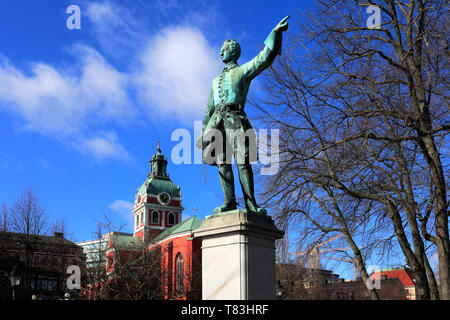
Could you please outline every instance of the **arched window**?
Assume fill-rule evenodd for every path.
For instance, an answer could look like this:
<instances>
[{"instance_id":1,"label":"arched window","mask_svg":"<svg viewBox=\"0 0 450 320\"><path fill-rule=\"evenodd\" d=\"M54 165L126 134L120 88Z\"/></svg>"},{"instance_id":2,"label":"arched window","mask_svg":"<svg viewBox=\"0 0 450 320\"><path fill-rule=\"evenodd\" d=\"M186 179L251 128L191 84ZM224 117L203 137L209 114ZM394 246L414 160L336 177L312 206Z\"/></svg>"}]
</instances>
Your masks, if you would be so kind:
<instances>
[{"instance_id":1,"label":"arched window","mask_svg":"<svg viewBox=\"0 0 450 320\"><path fill-rule=\"evenodd\" d=\"M176 266L175 275L176 275L175 280L175 295L179 297L184 295L184 261L183 257L181 253L179 253L176 259L175 268Z\"/></svg>"},{"instance_id":2,"label":"arched window","mask_svg":"<svg viewBox=\"0 0 450 320\"><path fill-rule=\"evenodd\" d=\"M170 225L174 225L175 223L175 215L173 213L169 213L168 218L168 224Z\"/></svg>"},{"instance_id":3,"label":"arched window","mask_svg":"<svg viewBox=\"0 0 450 320\"><path fill-rule=\"evenodd\" d=\"M155 224L159 223L159 212L157 211L153 211L152 214L152 223Z\"/></svg>"}]
</instances>

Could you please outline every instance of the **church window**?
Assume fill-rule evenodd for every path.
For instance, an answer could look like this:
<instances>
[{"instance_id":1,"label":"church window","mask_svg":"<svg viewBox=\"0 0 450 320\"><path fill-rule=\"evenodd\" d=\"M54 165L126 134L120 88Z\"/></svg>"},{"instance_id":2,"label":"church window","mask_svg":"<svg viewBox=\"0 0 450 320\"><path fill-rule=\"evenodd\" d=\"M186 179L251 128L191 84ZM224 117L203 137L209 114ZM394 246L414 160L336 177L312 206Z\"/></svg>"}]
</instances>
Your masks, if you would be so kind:
<instances>
[{"instance_id":1,"label":"church window","mask_svg":"<svg viewBox=\"0 0 450 320\"><path fill-rule=\"evenodd\" d=\"M175 282L175 295L178 296L183 296L184 294L184 261L183 257L181 253L179 253L176 259L175 268L176 266L175 275L176 275Z\"/></svg>"},{"instance_id":2,"label":"church window","mask_svg":"<svg viewBox=\"0 0 450 320\"><path fill-rule=\"evenodd\" d=\"M175 223L175 215L173 213L169 213L168 218L168 224L170 225L174 225Z\"/></svg>"},{"instance_id":3,"label":"church window","mask_svg":"<svg viewBox=\"0 0 450 320\"><path fill-rule=\"evenodd\" d=\"M152 214L152 223L155 224L159 223L159 212L157 211L153 211Z\"/></svg>"}]
</instances>

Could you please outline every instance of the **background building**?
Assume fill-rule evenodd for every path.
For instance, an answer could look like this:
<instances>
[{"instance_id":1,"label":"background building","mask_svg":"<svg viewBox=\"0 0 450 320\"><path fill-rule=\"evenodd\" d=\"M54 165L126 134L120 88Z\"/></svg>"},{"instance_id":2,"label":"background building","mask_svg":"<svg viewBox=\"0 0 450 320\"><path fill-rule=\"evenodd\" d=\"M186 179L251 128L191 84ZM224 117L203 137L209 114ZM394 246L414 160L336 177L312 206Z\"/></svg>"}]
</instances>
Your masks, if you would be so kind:
<instances>
[{"instance_id":1,"label":"background building","mask_svg":"<svg viewBox=\"0 0 450 320\"><path fill-rule=\"evenodd\" d=\"M416 294L415 281L412 272L409 268L403 266L401 267L383 269L379 272L375 272L370 275L370 279L374 280L378 279L385 280L394 279L398 279L402 285L405 292L406 298L409 300L416 300Z\"/></svg>"},{"instance_id":2,"label":"background building","mask_svg":"<svg viewBox=\"0 0 450 320\"><path fill-rule=\"evenodd\" d=\"M332 271L314 268L305 268L298 264L285 264L277 263L277 278L279 282L280 295L279 299L296 300L369 300L370 296L365 283L360 277L354 281L347 281L332 272ZM405 268L384 269L379 273L374 273L370 276L376 286L375 280L379 280L377 290L380 300L402 300L411 299L408 295L411 290L411 285L413 282Z\"/></svg>"},{"instance_id":3,"label":"background building","mask_svg":"<svg viewBox=\"0 0 450 320\"><path fill-rule=\"evenodd\" d=\"M82 248L70 241L64 238L63 233L56 233L52 236L27 234L7 232L0 232L0 282L1 288L0 293L1 299L12 299L12 290L9 278L10 273L16 266L16 271L21 277L20 285L15 289L15 299L30 299L34 295L39 299L62 299L65 292L69 292L73 298L78 295L78 290L68 290L66 284L67 278L70 274L67 273L67 268L71 265L78 266L83 273L85 269L85 257Z\"/></svg>"}]
</instances>

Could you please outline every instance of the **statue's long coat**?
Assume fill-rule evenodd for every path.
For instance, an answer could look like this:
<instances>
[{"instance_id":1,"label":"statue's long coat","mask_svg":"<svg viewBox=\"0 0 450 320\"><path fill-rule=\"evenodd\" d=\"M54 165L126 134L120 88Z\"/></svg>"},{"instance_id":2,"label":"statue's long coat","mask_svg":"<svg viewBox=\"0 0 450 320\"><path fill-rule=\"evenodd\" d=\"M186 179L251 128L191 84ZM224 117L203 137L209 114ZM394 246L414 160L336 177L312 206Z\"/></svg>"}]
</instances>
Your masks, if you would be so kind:
<instances>
[{"instance_id":1,"label":"statue's long coat","mask_svg":"<svg viewBox=\"0 0 450 320\"><path fill-rule=\"evenodd\" d=\"M253 128L252 127L244 111L247 95L251 81L265 69L271 65L281 48L281 33L273 30L265 41L265 48L253 59L240 66L236 62L232 62L226 65L221 74L215 78L212 82L206 113L203 121L202 132L202 143L203 157L206 164L215 165L223 163L225 159L217 156L208 161L207 155L212 153L209 149L212 145L209 140L208 135L209 130L214 129L219 130L229 143L231 139L235 139L235 136L227 136L227 130L231 130L243 132ZM239 112L225 112L220 108L226 104L237 104L240 108ZM248 144L243 151L234 149L234 153L236 158L236 152L241 151L245 152L246 160L249 154ZM253 142L256 148L256 137Z\"/></svg>"}]
</instances>

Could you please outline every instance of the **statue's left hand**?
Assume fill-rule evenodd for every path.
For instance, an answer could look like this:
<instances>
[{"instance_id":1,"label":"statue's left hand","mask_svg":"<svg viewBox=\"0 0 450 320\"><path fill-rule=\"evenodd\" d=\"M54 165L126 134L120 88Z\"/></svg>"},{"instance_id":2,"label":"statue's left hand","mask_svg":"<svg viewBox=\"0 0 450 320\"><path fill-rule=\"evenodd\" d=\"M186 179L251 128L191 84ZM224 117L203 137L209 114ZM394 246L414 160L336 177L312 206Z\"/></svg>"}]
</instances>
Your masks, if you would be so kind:
<instances>
[{"instance_id":1,"label":"statue's left hand","mask_svg":"<svg viewBox=\"0 0 450 320\"><path fill-rule=\"evenodd\" d=\"M274 29L275 31L279 31L283 32L288 30L288 24L287 19L290 17L288 16L287 16L281 20Z\"/></svg>"}]
</instances>

